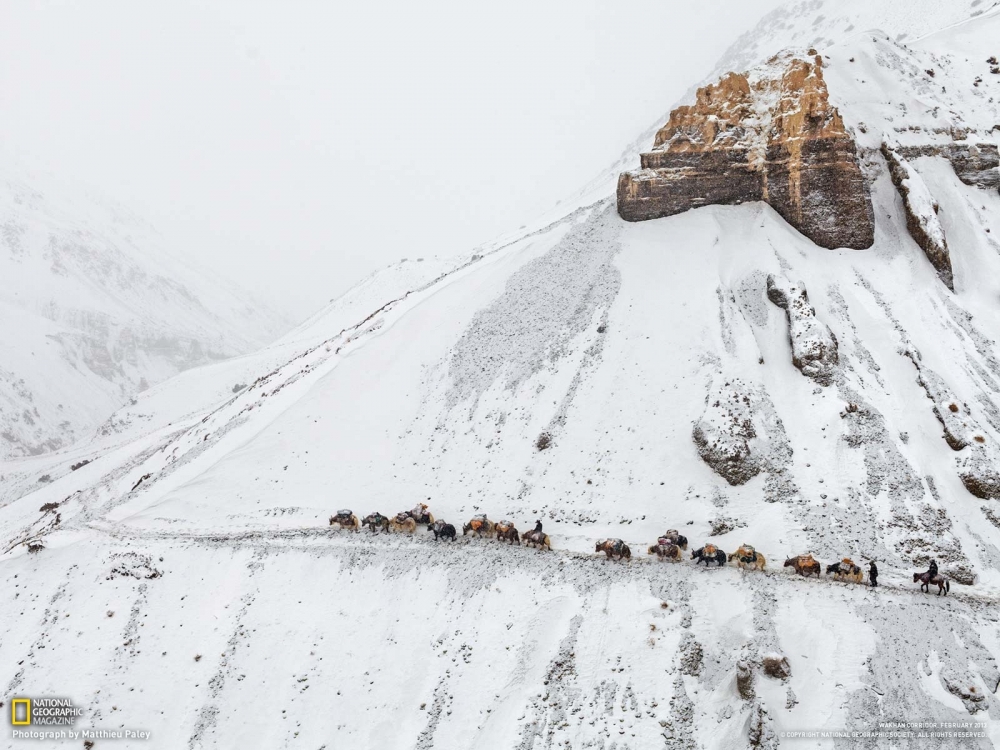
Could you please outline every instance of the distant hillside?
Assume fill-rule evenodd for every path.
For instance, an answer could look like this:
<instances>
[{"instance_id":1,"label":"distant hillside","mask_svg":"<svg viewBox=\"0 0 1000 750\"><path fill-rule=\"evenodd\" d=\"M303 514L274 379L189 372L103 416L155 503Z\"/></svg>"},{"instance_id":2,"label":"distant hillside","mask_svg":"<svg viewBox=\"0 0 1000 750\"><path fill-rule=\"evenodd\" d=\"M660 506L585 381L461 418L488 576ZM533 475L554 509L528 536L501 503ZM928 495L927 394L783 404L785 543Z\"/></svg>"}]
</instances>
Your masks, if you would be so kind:
<instances>
[{"instance_id":1,"label":"distant hillside","mask_svg":"<svg viewBox=\"0 0 1000 750\"><path fill-rule=\"evenodd\" d=\"M90 432L139 391L191 367L255 349L287 330L289 323L244 292L188 266L165 248L154 229L122 208L64 186L53 176L21 175L0 167L0 392L0 458L39 454L66 446Z\"/></svg>"}]
</instances>

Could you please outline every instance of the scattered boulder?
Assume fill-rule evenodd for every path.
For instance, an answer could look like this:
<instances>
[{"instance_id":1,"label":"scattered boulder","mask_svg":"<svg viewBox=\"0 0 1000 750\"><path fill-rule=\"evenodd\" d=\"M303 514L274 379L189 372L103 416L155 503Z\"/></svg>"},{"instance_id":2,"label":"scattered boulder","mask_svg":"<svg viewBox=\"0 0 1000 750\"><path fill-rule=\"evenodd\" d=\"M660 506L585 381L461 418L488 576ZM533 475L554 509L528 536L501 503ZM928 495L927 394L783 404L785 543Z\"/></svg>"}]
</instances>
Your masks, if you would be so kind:
<instances>
[{"instance_id":1,"label":"scattered boulder","mask_svg":"<svg viewBox=\"0 0 1000 750\"><path fill-rule=\"evenodd\" d=\"M150 556L133 552L111 554L111 559L113 563L112 567L106 578L110 580L117 578L128 577L138 580L148 580L162 577L162 572L154 567Z\"/></svg>"},{"instance_id":2,"label":"scattered boulder","mask_svg":"<svg viewBox=\"0 0 1000 750\"><path fill-rule=\"evenodd\" d=\"M775 463L790 458L784 454L790 451L784 443L784 430L765 392L748 384L740 378L726 378L719 376L714 383L707 398L705 411L694 426L692 436L700 456L713 470L734 486L744 484L757 475L774 467Z\"/></svg>"},{"instance_id":3,"label":"scattered boulder","mask_svg":"<svg viewBox=\"0 0 1000 750\"><path fill-rule=\"evenodd\" d=\"M945 566L943 569L944 574L960 584L970 586L975 585L977 579L977 575L971 566L965 563L957 563L957 564Z\"/></svg>"},{"instance_id":4,"label":"scattered boulder","mask_svg":"<svg viewBox=\"0 0 1000 750\"><path fill-rule=\"evenodd\" d=\"M740 520L727 517L718 517L710 521L710 527L709 536L719 536L727 534L739 528L746 528L748 524Z\"/></svg>"},{"instance_id":5,"label":"scattered boulder","mask_svg":"<svg viewBox=\"0 0 1000 750\"><path fill-rule=\"evenodd\" d=\"M789 686L786 691L786 702L785 707L787 711L791 709L798 705L799 701L796 694Z\"/></svg>"},{"instance_id":6,"label":"scattered boulder","mask_svg":"<svg viewBox=\"0 0 1000 750\"><path fill-rule=\"evenodd\" d=\"M765 674L772 678L784 680L791 676L791 668L787 657L779 654L769 654L762 659L762 668Z\"/></svg>"},{"instance_id":7,"label":"scattered boulder","mask_svg":"<svg viewBox=\"0 0 1000 750\"><path fill-rule=\"evenodd\" d=\"M710 204L734 205L752 201L766 201L795 228L821 247L865 249L874 243L874 220L869 190L858 163L856 146L837 109L830 104L820 56L805 58L785 53L746 73L730 72L716 83L698 90L695 104L679 107L671 113L668 123L657 133L652 151L641 154L639 170L621 173L618 184L618 212L625 221L639 221L665 217Z\"/></svg>"},{"instance_id":8,"label":"scattered boulder","mask_svg":"<svg viewBox=\"0 0 1000 750\"><path fill-rule=\"evenodd\" d=\"M1000 500L1000 472L997 468L1000 463L1000 453L995 442L991 441L986 441L984 436L977 437L984 437L984 445L974 445L968 455L959 461L959 477L969 492L978 498Z\"/></svg>"},{"instance_id":9,"label":"scattered boulder","mask_svg":"<svg viewBox=\"0 0 1000 750\"><path fill-rule=\"evenodd\" d=\"M909 233L921 248L945 285L954 292L953 272L945 233L938 217L939 205L933 198L922 179L903 157L895 150L883 143L882 153L888 165L891 178L903 201Z\"/></svg>"},{"instance_id":10,"label":"scattered boulder","mask_svg":"<svg viewBox=\"0 0 1000 750\"><path fill-rule=\"evenodd\" d=\"M789 338L792 350L792 362L803 374L824 386L830 385L839 359L837 339L828 326L816 318L815 310L810 304L805 286L802 282L792 283L768 274L767 281L767 296L772 303L785 310L789 329Z\"/></svg>"},{"instance_id":11,"label":"scattered boulder","mask_svg":"<svg viewBox=\"0 0 1000 750\"><path fill-rule=\"evenodd\" d=\"M739 660L736 665L736 684L739 695L745 700L751 700L755 697L754 682L754 672L751 664L744 660Z\"/></svg>"},{"instance_id":12,"label":"scattered boulder","mask_svg":"<svg viewBox=\"0 0 1000 750\"><path fill-rule=\"evenodd\" d=\"M701 673L703 662L703 649L700 643L688 632L684 636L680 645L679 653L680 669L681 673L690 676L696 676Z\"/></svg>"}]
</instances>

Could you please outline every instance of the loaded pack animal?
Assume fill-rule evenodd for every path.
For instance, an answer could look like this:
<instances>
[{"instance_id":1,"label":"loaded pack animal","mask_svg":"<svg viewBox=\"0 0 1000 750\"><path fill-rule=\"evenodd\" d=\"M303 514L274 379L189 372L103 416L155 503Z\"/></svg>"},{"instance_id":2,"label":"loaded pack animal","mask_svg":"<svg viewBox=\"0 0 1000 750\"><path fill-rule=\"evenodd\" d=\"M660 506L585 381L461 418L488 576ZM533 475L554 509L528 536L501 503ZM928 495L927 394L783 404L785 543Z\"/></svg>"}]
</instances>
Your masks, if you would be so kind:
<instances>
[{"instance_id":1,"label":"loaded pack animal","mask_svg":"<svg viewBox=\"0 0 1000 750\"><path fill-rule=\"evenodd\" d=\"M938 574L931 576L929 572L917 572L913 574L913 582L921 582L920 589L925 593L929 593L929 589L930 585L937 585L939 590L937 595L941 596L943 592L946 597L950 590L950 583L949 579L942 575Z\"/></svg>"},{"instance_id":2,"label":"loaded pack animal","mask_svg":"<svg viewBox=\"0 0 1000 750\"><path fill-rule=\"evenodd\" d=\"M522 535L522 539L525 545L535 546L539 549L547 549L551 551L551 544L549 536L542 531L542 525L541 521L536 521L536 526L532 531L526 532Z\"/></svg>"},{"instance_id":3,"label":"loaded pack animal","mask_svg":"<svg viewBox=\"0 0 1000 750\"><path fill-rule=\"evenodd\" d=\"M429 526L435 522L435 518L428 510L428 505L424 503L419 503L411 510L406 512L405 514L411 517L417 524L421 524Z\"/></svg>"},{"instance_id":4,"label":"loaded pack animal","mask_svg":"<svg viewBox=\"0 0 1000 750\"><path fill-rule=\"evenodd\" d=\"M456 529L453 525L442 520L438 520L429 526L429 530L434 534L436 540L443 538L449 539L452 541L456 541Z\"/></svg>"},{"instance_id":5,"label":"loaded pack animal","mask_svg":"<svg viewBox=\"0 0 1000 750\"><path fill-rule=\"evenodd\" d=\"M703 562L708 566L710 562L715 562L720 567L724 566L727 561L727 556L725 552L719 549L715 545L707 544L701 548L694 550L691 555L691 559L696 559L696 565Z\"/></svg>"},{"instance_id":6,"label":"loaded pack animal","mask_svg":"<svg viewBox=\"0 0 1000 750\"><path fill-rule=\"evenodd\" d=\"M494 535L496 524L488 519L485 513L473 517L470 521L463 526L463 536L471 532L481 537L484 536L490 537Z\"/></svg>"},{"instance_id":7,"label":"loaded pack animal","mask_svg":"<svg viewBox=\"0 0 1000 750\"><path fill-rule=\"evenodd\" d=\"M678 563L682 558L681 547L665 538L661 537L656 544L648 547L648 555L656 555L659 560L671 560Z\"/></svg>"},{"instance_id":8,"label":"loaded pack animal","mask_svg":"<svg viewBox=\"0 0 1000 750\"><path fill-rule=\"evenodd\" d=\"M349 509L340 510L329 518L329 526L339 529L354 531L360 531L361 525L356 515Z\"/></svg>"},{"instance_id":9,"label":"loaded pack animal","mask_svg":"<svg viewBox=\"0 0 1000 750\"><path fill-rule=\"evenodd\" d=\"M844 558L840 562L827 565L826 572L828 575L833 574L836 580L850 581L856 583L862 583L864 576L863 571L850 558Z\"/></svg>"},{"instance_id":10,"label":"loaded pack animal","mask_svg":"<svg viewBox=\"0 0 1000 750\"><path fill-rule=\"evenodd\" d=\"M786 559L784 563L784 567L793 567L798 574L806 577L813 574L820 578L822 570L821 564L813 558L811 554L801 555Z\"/></svg>"},{"instance_id":11,"label":"loaded pack animal","mask_svg":"<svg viewBox=\"0 0 1000 750\"><path fill-rule=\"evenodd\" d=\"M392 531L396 533L408 533L413 534L416 529L416 522L411 516L404 512L401 512L389 520L389 526Z\"/></svg>"},{"instance_id":12,"label":"loaded pack animal","mask_svg":"<svg viewBox=\"0 0 1000 750\"><path fill-rule=\"evenodd\" d=\"M743 544L733 553L728 556L728 561L731 562L736 558L739 569L745 569L749 568L763 571L766 564L766 560L762 553L757 552L751 545Z\"/></svg>"},{"instance_id":13,"label":"loaded pack animal","mask_svg":"<svg viewBox=\"0 0 1000 750\"><path fill-rule=\"evenodd\" d=\"M498 541L508 541L510 545L516 544L520 545L520 537L518 532L514 526L510 521L504 520L495 524L495 534Z\"/></svg>"},{"instance_id":14,"label":"loaded pack animal","mask_svg":"<svg viewBox=\"0 0 1000 750\"><path fill-rule=\"evenodd\" d=\"M363 525L368 527L372 533L376 533L376 529L378 528L382 529L383 533L389 533L390 519L378 512L376 512L364 518L362 522Z\"/></svg>"},{"instance_id":15,"label":"loaded pack animal","mask_svg":"<svg viewBox=\"0 0 1000 750\"><path fill-rule=\"evenodd\" d=\"M687 550L688 546L688 538L682 535L675 529L668 530L659 538L658 543L662 544L665 538L670 543L677 545L681 550Z\"/></svg>"},{"instance_id":16,"label":"loaded pack animal","mask_svg":"<svg viewBox=\"0 0 1000 750\"><path fill-rule=\"evenodd\" d=\"M604 552L607 559L630 560L631 556L630 548L620 539L606 539L596 543L595 552Z\"/></svg>"}]
</instances>

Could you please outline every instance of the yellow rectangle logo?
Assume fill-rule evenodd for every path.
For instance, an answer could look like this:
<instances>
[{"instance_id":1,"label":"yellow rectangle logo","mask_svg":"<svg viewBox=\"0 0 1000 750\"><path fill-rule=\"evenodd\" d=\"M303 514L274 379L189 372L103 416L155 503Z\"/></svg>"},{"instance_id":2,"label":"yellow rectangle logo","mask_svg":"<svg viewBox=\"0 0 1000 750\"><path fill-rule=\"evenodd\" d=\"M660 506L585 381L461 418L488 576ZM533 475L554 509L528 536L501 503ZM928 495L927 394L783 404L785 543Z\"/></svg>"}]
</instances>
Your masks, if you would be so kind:
<instances>
[{"instance_id":1,"label":"yellow rectangle logo","mask_svg":"<svg viewBox=\"0 0 1000 750\"><path fill-rule=\"evenodd\" d=\"M11 724L15 726L25 726L31 724L31 699L23 698L18 699L13 699L11 705Z\"/></svg>"}]
</instances>

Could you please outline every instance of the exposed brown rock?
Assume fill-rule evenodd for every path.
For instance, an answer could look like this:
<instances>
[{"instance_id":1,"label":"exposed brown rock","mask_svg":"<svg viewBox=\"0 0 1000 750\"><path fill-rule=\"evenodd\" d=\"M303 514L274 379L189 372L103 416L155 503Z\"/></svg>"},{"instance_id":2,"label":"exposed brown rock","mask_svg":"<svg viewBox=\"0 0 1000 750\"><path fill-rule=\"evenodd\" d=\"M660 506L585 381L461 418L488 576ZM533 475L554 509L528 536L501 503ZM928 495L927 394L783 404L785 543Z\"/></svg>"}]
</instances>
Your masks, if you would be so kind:
<instances>
[{"instance_id":1,"label":"exposed brown rock","mask_svg":"<svg viewBox=\"0 0 1000 750\"><path fill-rule=\"evenodd\" d=\"M762 661L762 668L765 674L776 679L786 679L791 676L791 667L787 657L779 654L772 654L764 657Z\"/></svg>"},{"instance_id":2,"label":"exposed brown rock","mask_svg":"<svg viewBox=\"0 0 1000 750\"><path fill-rule=\"evenodd\" d=\"M618 210L623 219L634 221L665 217L707 204L738 204L750 201L766 201L793 226L822 247L868 248L874 242L874 222L869 192L857 161L856 147L836 108L830 105L820 57L809 60L789 56L772 59L763 69L746 73L731 73L697 92L696 104L675 108L665 126L657 133L652 151L641 155L641 170L621 173L618 185Z\"/></svg>"},{"instance_id":3,"label":"exposed brown rock","mask_svg":"<svg viewBox=\"0 0 1000 750\"><path fill-rule=\"evenodd\" d=\"M754 673L752 665L744 660L739 660L736 665L736 680L737 690L740 696L745 700L752 700L756 695L754 687Z\"/></svg>"}]
</instances>

